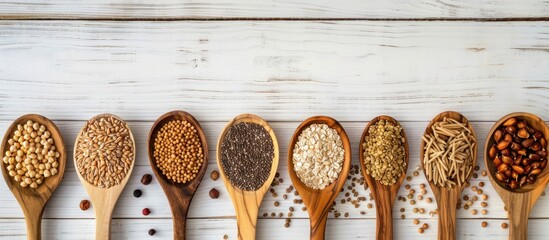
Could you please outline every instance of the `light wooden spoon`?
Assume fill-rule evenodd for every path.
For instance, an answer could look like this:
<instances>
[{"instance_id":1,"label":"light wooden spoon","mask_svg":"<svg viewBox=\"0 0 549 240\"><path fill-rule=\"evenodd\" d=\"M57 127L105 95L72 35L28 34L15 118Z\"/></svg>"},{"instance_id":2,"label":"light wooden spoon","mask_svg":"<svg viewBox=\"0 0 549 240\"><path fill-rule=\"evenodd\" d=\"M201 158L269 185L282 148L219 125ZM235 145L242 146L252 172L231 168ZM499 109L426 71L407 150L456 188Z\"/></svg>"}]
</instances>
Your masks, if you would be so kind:
<instances>
[{"instance_id":1,"label":"light wooden spoon","mask_svg":"<svg viewBox=\"0 0 549 240\"><path fill-rule=\"evenodd\" d=\"M403 181L406 177L406 170L409 164L409 158L408 141L404 129L402 129L401 135L405 140L404 144L405 150L405 159L406 167L401 175L393 185L389 186L385 185L371 177L366 171L366 168L364 162L364 149L363 144L368 133L369 128L380 120L385 120L396 125L400 125L398 121L389 116L382 115L375 118L370 121L364 130L361 138L359 142L359 157L362 173L369 187L374 199L376 206L377 223L376 224L376 239L381 240L393 240L393 221L392 214L393 206L397 196L398 191Z\"/></svg>"},{"instance_id":2,"label":"light wooden spoon","mask_svg":"<svg viewBox=\"0 0 549 240\"><path fill-rule=\"evenodd\" d=\"M310 217L310 240L323 240L325 237L325 229L330 206L340 192L346 180L350 170L351 162L351 149L348 137L344 129L335 119L324 116L315 116L307 119L298 126L291 139L288 150L288 169L291 180L297 191L303 200ZM342 169L337 179L325 188L321 190L310 188L303 183L297 175L293 167L293 150L300 134L304 130L310 125L315 124L326 124L337 131L342 141L345 152L345 156Z\"/></svg>"},{"instance_id":3,"label":"light wooden spoon","mask_svg":"<svg viewBox=\"0 0 549 240\"><path fill-rule=\"evenodd\" d=\"M32 240L37 240L41 239L41 221L44 209L46 204L60 183L64 174L66 163L66 154L65 145L61 133L55 124L47 118L43 116L34 114L28 114L21 117L14 121L7 130L2 142L0 159L3 159L5 153L9 146L8 142L13 136L18 124L25 124L29 120L44 125L51 134L51 138L53 138L56 149L60 155L58 162L58 174L45 178L42 183L35 190L29 187L23 188L9 175L5 163L1 160L1 167L6 184L13 194L19 203L25 216L27 231L27 239Z\"/></svg>"},{"instance_id":4,"label":"light wooden spoon","mask_svg":"<svg viewBox=\"0 0 549 240\"><path fill-rule=\"evenodd\" d=\"M150 131L148 141L148 149L149 161L152 168L169 201L172 213L173 221L173 239L185 239L185 232L187 215L190 204L195 193L206 171L208 164L208 150L206 137L198 121L189 113L182 111L172 111L161 116L153 125ZM185 183L175 183L168 179L166 177L158 168L155 162L154 155L154 144L158 131L166 124L175 120L188 121L196 130L201 142L204 159L197 175L192 181Z\"/></svg>"},{"instance_id":5,"label":"light wooden spoon","mask_svg":"<svg viewBox=\"0 0 549 240\"><path fill-rule=\"evenodd\" d=\"M428 182L431 188L437 202L439 212L438 231L438 240L451 240L456 239L456 217L457 203L466 184L464 184L460 187L456 186L451 189L436 186L433 182ZM465 124L472 134L475 140L477 139L473 128L468 120L464 116L457 112L447 111L441 113L435 117L433 119L426 128L424 135L432 132L431 126L436 122L443 121L444 117L454 119ZM425 168L423 163L425 142L421 140L420 153L420 162L421 166L424 170L425 175ZM476 166L478 147L478 141L475 141L477 146L474 146L473 152L472 167ZM470 174L465 182L468 182L472 174Z\"/></svg>"},{"instance_id":6,"label":"light wooden spoon","mask_svg":"<svg viewBox=\"0 0 549 240\"><path fill-rule=\"evenodd\" d=\"M487 137L484 152L484 160L489 173L489 178L496 191L500 196L505 204L509 214L509 223L510 221L509 236L509 240L526 240L528 235L528 217L531 210L538 199L546 187L549 181L549 169L547 166L538 177L534 184L528 184L523 187L513 190L506 188L504 184L495 179L495 168L489 156L489 151L494 142L493 136L498 127L502 125L507 119L514 117L524 120L533 128L542 132L546 141L546 146L542 147L549 151L549 128L541 118L533 114L519 112L506 115L494 124Z\"/></svg>"},{"instance_id":7,"label":"light wooden spoon","mask_svg":"<svg viewBox=\"0 0 549 240\"><path fill-rule=\"evenodd\" d=\"M217 158L217 163L221 176L235 208L238 230L238 239L243 240L254 240L256 235L256 230L258 211L263 198L270 186L275 176L278 167L279 159L279 146L274 132L267 122L258 116L251 114L241 114L228 123L223 130L218 140L216 152ZM221 161L221 144L228 130L234 125L242 122L259 124L264 127L271 137L273 142L274 154L269 177L267 179L261 187L255 191L248 191L242 190L237 187L232 185L225 173Z\"/></svg>"},{"instance_id":8,"label":"light wooden spoon","mask_svg":"<svg viewBox=\"0 0 549 240\"><path fill-rule=\"evenodd\" d=\"M128 127L129 135L133 144L133 159L129 169L124 179L117 185L107 188L101 188L89 183L86 179L83 178L77 167L78 165L75 157L73 156L76 172L82 184L90 197L96 216L96 229L95 240L107 240L111 238L110 231L110 226L112 213L119 197L130 177L135 163L135 140L130 128ZM94 117L95 118L111 117L123 122L125 121L113 114L101 114ZM76 156L78 141L85 127L85 125L78 134L74 146L74 156Z\"/></svg>"}]
</instances>

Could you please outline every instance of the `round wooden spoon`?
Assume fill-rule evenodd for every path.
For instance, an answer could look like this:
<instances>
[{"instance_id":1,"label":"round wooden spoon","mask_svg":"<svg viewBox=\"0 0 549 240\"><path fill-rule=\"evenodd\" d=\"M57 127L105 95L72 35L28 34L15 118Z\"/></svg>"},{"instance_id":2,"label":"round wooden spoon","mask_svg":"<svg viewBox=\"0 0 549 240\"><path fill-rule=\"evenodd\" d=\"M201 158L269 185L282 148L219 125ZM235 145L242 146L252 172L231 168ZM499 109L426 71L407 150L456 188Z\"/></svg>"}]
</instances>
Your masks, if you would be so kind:
<instances>
[{"instance_id":1,"label":"round wooden spoon","mask_svg":"<svg viewBox=\"0 0 549 240\"><path fill-rule=\"evenodd\" d=\"M457 203L466 184L464 184L460 187L456 186L450 189L436 186L433 182L428 182L431 188L437 202L439 212L438 231L438 240L449 240L456 239L456 217ZM473 128L468 120L464 116L457 112L449 111L441 113L435 117L433 119L426 128L424 135L432 133L432 125L437 122L443 121L444 117L454 119L465 124L472 134L475 139L477 139ZM420 162L421 166L424 170L425 175L425 169L423 161L424 155L425 142L421 140L420 153ZM474 146L473 152L472 167L476 166L478 146ZM470 174L465 182L468 182L472 174ZM424 176L428 179L426 175Z\"/></svg>"},{"instance_id":2,"label":"round wooden spoon","mask_svg":"<svg viewBox=\"0 0 549 240\"><path fill-rule=\"evenodd\" d=\"M288 170L292 182L302 199L306 207L310 217L310 240L323 240L325 236L325 229L330 206L340 192L346 180L350 170L351 162L351 149L348 137L344 129L335 119L324 116L315 116L307 119L298 126L291 139L288 150ZM336 180L325 188L321 190L309 188L298 177L293 167L293 154L294 146L298 140L299 135L311 124L326 124L337 131L342 141L345 152L345 156L343 166L341 172Z\"/></svg>"},{"instance_id":3,"label":"round wooden spoon","mask_svg":"<svg viewBox=\"0 0 549 240\"><path fill-rule=\"evenodd\" d=\"M173 220L173 239L185 239L186 220L189 207L193 197L206 171L208 164L208 150L206 137L198 121L189 113L182 111L172 111L161 116L153 125L149 133L148 144L148 149L149 161L154 173L155 174L167 197L171 208ZM197 175L192 181L185 183L175 183L168 179L166 177L158 168L155 162L154 155L154 144L158 131L166 124L175 120L188 121L196 130L201 142L204 159Z\"/></svg>"},{"instance_id":4,"label":"round wooden spoon","mask_svg":"<svg viewBox=\"0 0 549 240\"><path fill-rule=\"evenodd\" d=\"M51 134L51 138L53 138L56 149L60 155L58 162L58 174L45 178L42 183L35 189L29 187L23 188L9 175L5 163L1 160L1 167L6 184L13 194L19 203L23 211L25 217L27 230L27 239L32 240L37 240L41 239L41 221L44 209L47 202L60 183L64 174L66 163L66 154L65 145L61 133L55 124L44 116L33 114L28 114L21 117L14 121L7 130L2 142L1 149L1 159L3 159L5 153L9 146L8 142L13 136L18 124L25 124L29 120L44 125Z\"/></svg>"},{"instance_id":5,"label":"round wooden spoon","mask_svg":"<svg viewBox=\"0 0 549 240\"><path fill-rule=\"evenodd\" d=\"M533 128L542 132L547 143L547 145L542 148L549 149L549 128L544 121L534 114L518 112L506 115L494 124L487 137L484 150L484 157L486 168L488 169L490 181L504 202L509 214L509 223L510 221L509 236L509 240L527 240L528 230L528 218L530 211L546 187L549 181L549 168L547 167L543 170L541 174L537 176L537 180L532 184L528 184L520 188L513 190L506 188L504 184L495 179L495 168L489 156L489 151L494 142L493 136L498 127L502 125L507 119L514 117L525 121Z\"/></svg>"},{"instance_id":6,"label":"round wooden spoon","mask_svg":"<svg viewBox=\"0 0 549 240\"><path fill-rule=\"evenodd\" d=\"M405 140L404 144L405 150L405 159L406 167L401 175L393 185L389 186L385 185L371 177L366 171L366 168L364 162L364 149L363 144L368 133L369 128L380 120L391 122L396 125L400 125L398 121L389 116L382 115L375 118L370 121L364 130L359 145L359 157L362 173L369 187L374 199L376 206L376 216L377 221L376 226L376 239L381 240L393 240L393 226L392 209L397 196L398 191L403 181L406 177L406 170L409 164L409 158L408 141L404 129L402 129L401 134Z\"/></svg>"},{"instance_id":7,"label":"round wooden spoon","mask_svg":"<svg viewBox=\"0 0 549 240\"><path fill-rule=\"evenodd\" d=\"M124 179L117 185L107 188L102 188L89 183L81 174L77 168L78 165L75 157L73 157L76 170L76 172L82 184L90 197L91 201L93 205L96 217L96 229L95 240L110 240L110 226L112 213L119 197L130 177L135 163L135 140L130 128L128 127L129 135L133 143L133 159L129 169ZM102 118L104 117L109 118L111 117L123 122L125 121L120 118L111 114L101 114L94 117L95 118ZM76 156L78 142L81 135L84 130L85 125L78 134L74 147L74 156Z\"/></svg>"},{"instance_id":8,"label":"round wooden spoon","mask_svg":"<svg viewBox=\"0 0 549 240\"><path fill-rule=\"evenodd\" d=\"M220 170L220 174L231 198L236 211L236 215L238 230L238 239L243 240L255 240L258 211L263 198L270 186L275 176L278 167L279 159L279 146L274 132L267 122L258 116L251 114L241 114L228 123L223 130L218 140L216 152L217 158L217 164ZM221 162L221 144L228 130L234 125L242 122L259 124L265 128L272 138L274 150L274 154L269 177L267 179L261 187L255 191L248 191L242 190L235 186L233 186L223 170L223 166Z\"/></svg>"}]
</instances>

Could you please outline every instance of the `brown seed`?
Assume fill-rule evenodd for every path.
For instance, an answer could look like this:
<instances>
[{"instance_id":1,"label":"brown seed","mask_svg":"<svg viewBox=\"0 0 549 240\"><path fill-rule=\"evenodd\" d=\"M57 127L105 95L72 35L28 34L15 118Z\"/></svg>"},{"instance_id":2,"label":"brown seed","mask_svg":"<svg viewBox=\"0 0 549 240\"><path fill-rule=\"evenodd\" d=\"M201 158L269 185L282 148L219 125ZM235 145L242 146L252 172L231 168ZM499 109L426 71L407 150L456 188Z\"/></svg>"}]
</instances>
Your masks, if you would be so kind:
<instances>
[{"instance_id":1,"label":"brown seed","mask_svg":"<svg viewBox=\"0 0 549 240\"><path fill-rule=\"evenodd\" d=\"M144 174L141 179L141 183L144 185L146 185L150 184L152 180L152 176L149 174Z\"/></svg>"},{"instance_id":2,"label":"brown seed","mask_svg":"<svg viewBox=\"0 0 549 240\"><path fill-rule=\"evenodd\" d=\"M496 143L500 141L502 139L503 135L503 131L498 129L498 131L497 129L494 133L494 139Z\"/></svg>"},{"instance_id":3,"label":"brown seed","mask_svg":"<svg viewBox=\"0 0 549 240\"><path fill-rule=\"evenodd\" d=\"M210 175L210 178L214 181L216 181L219 177L219 172L217 170L213 170Z\"/></svg>"},{"instance_id":4,"label":"brown seed","mask_svg":"<svg viewBox=\"0 0 549 240\"><path fill-rule=\"evenodd\" d=\"M481 225L483 228L487 227L488 223L485 221L484 220L481 224Z\"/></svg>"},{"instance_id":5,"label":"brown seed","mask_svg":"<svg viewBox=\"0 0 549 240\"><path fill-rule=\"evenodd\" d=\"M428 229L429 227L430 226L426 223L425 222L422 226L423 229Z\"/></svg>"},{"instance_id":6,"label":"brown seed","mask_svg":"<svg viewBox=\"0 0 549 240\"><path fill-rule=\"evenodd\" d=\"M219 191L217 189L213 188L209 191L209 196L213 199L217 199L219 196Z\"/></svg>"},{"instance_id":7,"label":"brown seed","mask_svg":"<svg viewBox=\"0 0 549 240\"><path fill-rule=\"evenodd\" d=\"M508 126L515 125L517 123L517 119L513 117L511 118L510 118L503 123L503 126L507 127Z\"/></svg>"},{"instance_id":8,"label":"brown seed","mask_svg":"<svg viewBox=\"0 0 549 240\"><path fill-rule=\"evenodd\" d=\"M413 220L413 224L416 225L418 225L420 222L417 218Z\"/></svg>"},{"instance_id":9,"label":"brown seed","mask_svg":"<svg viewBox=\"0 0 549 240\"><path fill-rule=\"evenodd\" d=\"M274 204L275 207L277 207L281 204L277 201L275 201Z\"/></svg>"},{"instance_id":10,"label":"brown seed","mask_svg":"<svg viewBox=\"0 0 549 240\"><path fill-rule=\"evenodd\" d=\"M424 233L424 229L423 228L419 228L418 231L421 235L422 234Z\"/></svg>"},{"instance_id":11,"label":"brown seed","mask_svg":"<svg viewBox=\"0 0 549 240\"><path fill-rule=\"evenodd\" d=\"M509 146L510 142L511 141L500 141L497 145L497 149L501 151L502 150L508 147L506 146Z\"/></svg>"},{"instance_id":12,"label":"brown seed","mask_svg":"<svg viewBox=\"0 0 549 240\"><path fill-rule=\"evenodd\" d=\"M79 203L81 204L79 205L81 210L84 211L88 210L90 206L90 202L87 200L83 200Z\"/></svg>"},{"instance_id":13,"label":"brown seed","mask_svg":"<svg viewBox=\"0 0 549 240\"><path fill-rule=\"evenodd\" d=\"M504 222L504 223L501 224L501 226L503 229L507 229L508 228L508 224Z\"/></svg>"}]
</instances>

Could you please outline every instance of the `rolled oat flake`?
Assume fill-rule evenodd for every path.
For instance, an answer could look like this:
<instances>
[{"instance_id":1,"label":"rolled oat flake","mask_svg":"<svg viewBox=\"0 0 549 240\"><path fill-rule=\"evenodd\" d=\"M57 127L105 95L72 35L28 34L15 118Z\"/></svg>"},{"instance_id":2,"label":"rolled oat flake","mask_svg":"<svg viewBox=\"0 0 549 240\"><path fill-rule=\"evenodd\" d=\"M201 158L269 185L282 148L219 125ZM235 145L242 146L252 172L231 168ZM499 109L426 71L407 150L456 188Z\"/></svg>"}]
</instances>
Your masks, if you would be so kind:
<instances>
[{"instance_id":1,"label":"rolled oat flake","mask_svg":"<svg viewBox=\"0 0 549 240\"><path fill-rule=\"evenodd\" d=\"M245 191L254 191L260 188L265 182L270 174L272 163L274 156L274 148L273 141L270 135L263 126L253 123L239 123L230 127L221 142L221 162L224 172L231 184Z\"/></svg>"}]
</instances>

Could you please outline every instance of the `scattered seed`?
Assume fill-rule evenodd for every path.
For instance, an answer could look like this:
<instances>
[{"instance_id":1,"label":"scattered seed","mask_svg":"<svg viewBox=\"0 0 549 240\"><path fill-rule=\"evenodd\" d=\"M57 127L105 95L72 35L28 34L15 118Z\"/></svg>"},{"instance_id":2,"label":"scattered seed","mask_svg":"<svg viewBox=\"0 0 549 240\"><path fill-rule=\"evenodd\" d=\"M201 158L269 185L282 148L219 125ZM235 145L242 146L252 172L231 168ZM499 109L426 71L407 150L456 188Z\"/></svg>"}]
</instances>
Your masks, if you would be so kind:
<instances>
[{"instance_id":1,"label":"scattered seed","mask_svg":"<svg viewBox=\"0 0 549 240\"><path fill-rule=\"evenodd\" d=\"M138 198L142 196L142 191L138 189L136 189L135 191L134 189L133 196L136 198Z\"/></svg>"},{"instance_id":2,"label":"scattered seed","mask_svg":"<svg viewBox=\"0 0 549 240\"><path fill-rule=\"evenodd\" d=\"M145 208L142 210L142 214L146 216L150 214L151 212L149 208Z\"/></svg>"},{"instance_id":3,"label":"scattered seed","mask_svg":"<svg viewBox=\"0 0 549 240\"><path fill-rule=\"evenodd\" d=\"M219 172L217 170L213 170L210 174L210 178L214 181L216 181L219 177Z\"/></svg>"},{"instance_id":4,"label":"scattered seed","mask_svg":"<svg viewBox=\"0 0 549 240\"><path fill-rule=\"evenodd\" d=\"M89 201L84 199L84 200L81 201L79 206L81 207L79 208L83 211L84 211L88 210L90 206L90 202Z\"/></svg>"},{"instance_id":5,"label":"scattered seed","mask_svg":"<svg viewBox=\"0 0 549 240\"><path fill-rule=\"evenodd\" d=\"M146 185L150 184L152 180L152 176L149 174L144 174L141 179L141 183L144 185Z\"/></svg>"},{"instance_id":6,"label":"scattered seed","mask_svg":"<svg viewBox=\"0 0 549 240\"><path fill-rule=\"evenodd\" d=\"M149 235L151 236L155 235L156 231L155 229L149 229L148 232Z\"/></svg>"},{"instance_id":7,"label":"scattered seed","mask_svg":"<svg viewBox=\"0 0 549 240\"><path fill-rule=\"evenodd\" d=\"M217 189L213 188L209 191L209 196L213 199L217 199L219 196L219 191Z\"/></svg>"}]
</instances>

